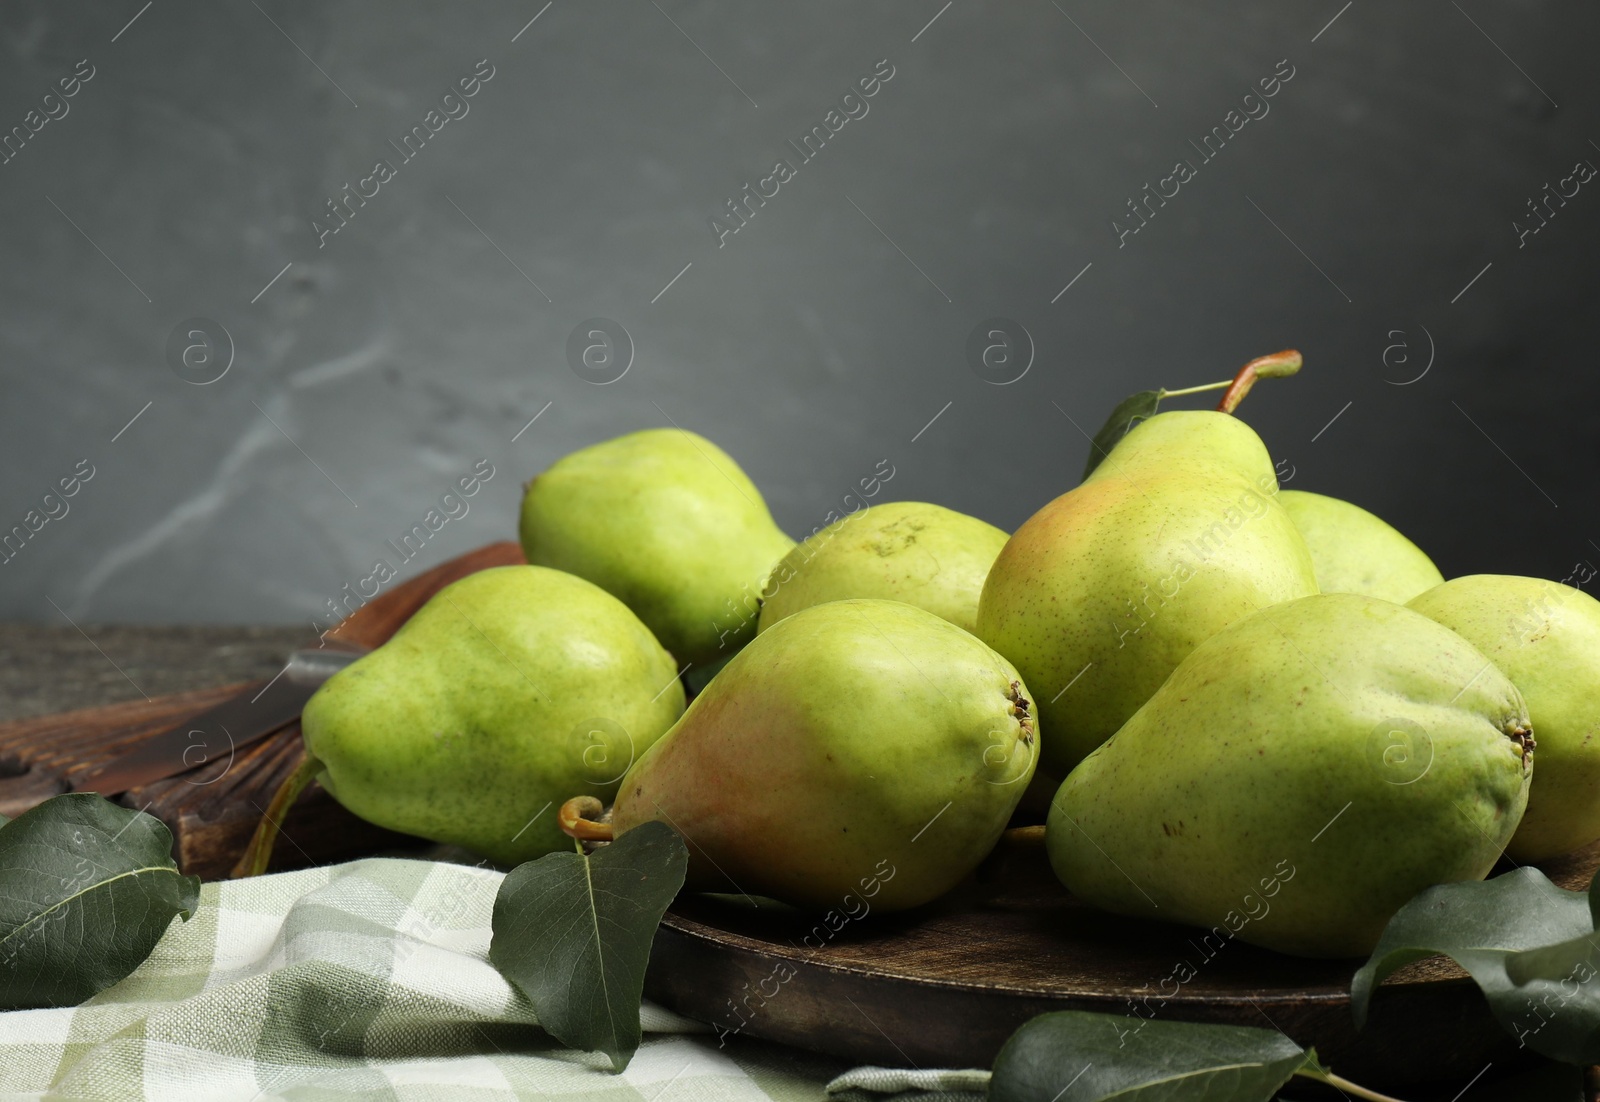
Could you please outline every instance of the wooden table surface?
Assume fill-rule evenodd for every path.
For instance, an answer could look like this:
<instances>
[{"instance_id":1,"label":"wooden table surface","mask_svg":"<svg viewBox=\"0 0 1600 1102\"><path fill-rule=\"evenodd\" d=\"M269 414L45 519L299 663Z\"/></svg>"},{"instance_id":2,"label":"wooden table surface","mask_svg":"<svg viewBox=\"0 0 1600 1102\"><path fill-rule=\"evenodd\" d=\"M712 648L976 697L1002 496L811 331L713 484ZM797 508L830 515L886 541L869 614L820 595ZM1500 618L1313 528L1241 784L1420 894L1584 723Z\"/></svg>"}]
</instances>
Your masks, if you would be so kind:
<instances>
[{"instance_id":1,"label":"wooden table surface","mask_svg":"<svg viewBox=\"0 0 1600 1102\"><path fill-rule=\"evenodd\" d=\"M0 722L271 677L280 670L291 649L316 645L317 637L310 624L270 626L234 625L82 625L82 632L68 624L0 623Z\"/></svg>"}]
</instances>

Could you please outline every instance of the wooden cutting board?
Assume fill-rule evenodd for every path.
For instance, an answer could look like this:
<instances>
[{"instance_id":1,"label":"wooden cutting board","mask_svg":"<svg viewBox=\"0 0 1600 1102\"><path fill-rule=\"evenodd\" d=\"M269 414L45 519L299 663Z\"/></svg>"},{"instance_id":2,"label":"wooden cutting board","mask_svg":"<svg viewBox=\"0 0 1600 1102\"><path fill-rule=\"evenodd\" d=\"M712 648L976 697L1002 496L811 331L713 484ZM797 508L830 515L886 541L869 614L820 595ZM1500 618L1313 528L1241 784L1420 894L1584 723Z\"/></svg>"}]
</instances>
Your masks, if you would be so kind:
<instances>
[{"instance_id":1,"label":"wooden cutting board","mask_svg":"<svg viewBox=\"0 0 1600 1102\"><path fill-rule=\"evenodd\" d=\"M273 793L296 765L302 744L298 722L236 752L219 746L194 770L123 793L118 802L162 818L174 835L176 857L183 870L209 880L226 877L244 849ZM71 787L73 778L247 688L256 692L265 682L253 682L0 724L0 813L12 817ZM285 868L337 861L422 842L369 825L345 811L318 786L311 786L286 819L272 867ZM327 633L328 642L377 647L443 586L480 569L525 562L519 544L504 540L455 558L374 598Z\"/></svg>"},{"instance_id":2,"label":"wooden cutting board","mask_svg":"<svg viewBox=\"0 0 1600 1102\"><path fill-rule=\"evenodd\" d=\"M1199 931L1107 916L1077 902L1058 885L1037 848L997 855L973 880L944 899L906 915L868 915L847 922L752 909L712 897L684 896L669 911L657 936L646 985L648 997L726 1033L779 1041L861 1062L898 1066L989 1066L1004 1039L1029 1017L1052 1010L1073 1009L1280 1028L1348 1076L1371 1085L1456 1077L1463 1084L1490 1062L1504 1069L1517 1057L1516 1043L1495 1024L1470 980L1446 961L1422 961L1398 973L1378 992L1367 1029L1357 1036L1350 1017L1347 987L1356 962L1305 961L1238 943L1202 944ZM122 796L121 802L159 816L174 833L178 861L186 871L210 879L225 877L239 858L271 796L296 763L302 740L297 722L252 746ZM247 687L240 685L0 724L0 814L14 816L70 786L73 777ZM313 785L287 816L273 867L332 862L425 843L365 824ZM377 647L443 585L480 569L525 561L516 542L500 542L452 560L375 598L329 633L329 640ZM1565 887L1585 888L1600 862L1600 846L1544 870ZM1193 967L1195 978L1177 987L1163 982L1181 962Z\"/></svg>"}]
</instances>

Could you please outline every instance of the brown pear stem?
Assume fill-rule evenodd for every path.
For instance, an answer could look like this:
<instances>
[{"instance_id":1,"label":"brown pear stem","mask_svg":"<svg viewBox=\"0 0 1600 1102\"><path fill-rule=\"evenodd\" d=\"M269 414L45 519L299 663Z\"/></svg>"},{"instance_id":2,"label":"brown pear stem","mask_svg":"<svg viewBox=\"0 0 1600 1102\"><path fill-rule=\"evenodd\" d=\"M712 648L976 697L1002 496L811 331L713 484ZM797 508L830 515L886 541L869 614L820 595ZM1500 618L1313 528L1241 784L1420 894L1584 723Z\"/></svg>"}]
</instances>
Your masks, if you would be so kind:
<instances>
[{"instance_id":1,"label":"brown pear stem","mask_svg":"<svg viewBox=\"0 0 1600 1102\"><path fill-rule=\"evenodd\" d=\"M1217 411L1232 414L1251 389L1258 378L1271 378L1286 377L1297 373L1304 362L1301 354L1292 348L1254 359L1242 367L1218 404Z\"/></svg>"},{"instance_id":2,"label":"brown pear stem","mask_svg":"<svg viewBox=\"0 0 1600 1102\"><path fill-rule=\"evenodd\" d=\"M1046 827L1042 825L1032 825L1028 826L1011 828L1004 831L1002 835L1002 841L1006 846L1019 849L1034 848L1044 845L1046 834Z\"/></svg>"},{"instance_id":3,"label":"brown pear stem","mask_svg":"<svg viewBox=\"0 0 1600 1102\"><path fill-rule=\"evenodd\" d=\"M284 817L302 793L322 770L322 763L303 748L300 758L293 772L280 784L257 826L247 849L231 872L231 878L245 878L263 874L268 868Z\"/></svg>"},{"instance_id":4,"label":"brown pear stem","mask_svg":"<svg viewBox=\"0 0 1600 1102\"><path fill-rule=\"evenodd\" d=\"M586 795L571 798L562 805L558 812L558 824L563 832L574 839L587 842L610 842L615 837L611 823L596 821L595 817L603 813L605 807L599 799Z\"/></svg>"}]
</instances>

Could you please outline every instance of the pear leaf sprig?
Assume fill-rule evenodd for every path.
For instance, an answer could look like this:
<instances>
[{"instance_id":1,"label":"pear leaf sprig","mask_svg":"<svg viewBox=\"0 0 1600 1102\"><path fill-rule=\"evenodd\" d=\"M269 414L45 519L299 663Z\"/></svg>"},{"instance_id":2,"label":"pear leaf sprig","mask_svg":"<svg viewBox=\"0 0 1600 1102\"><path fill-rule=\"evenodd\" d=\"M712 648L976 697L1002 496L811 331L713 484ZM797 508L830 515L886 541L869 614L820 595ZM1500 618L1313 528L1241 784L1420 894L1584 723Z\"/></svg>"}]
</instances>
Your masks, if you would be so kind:
<instances>
[{"instance_id":1,"label":"pear leaf sprig","mask_svg":"<svg viewBox=\"0 0 1600 1102\"><path fill-rule=\"evenodd\" d=\"M1289 1096L1278 1093L1298 1082L1320 1082L1336 1089L1347 1101L1400 1102L1390 1096L1348 1081L1321 1065L1314 1050L1305 1048L1273 1029L1130 1018L1112 1014L1072 1011L1043 1014L1027 1022L1007 1041L995 1063L988 1091L988 1102L1196 1102L1222 1098L1234 1102L1286 1102ZM1471 1102L1586 1102L1583 1068L1541 1060L1507 1078L1471 1085Z\"/></svg>"},{"instance_id":2,"label":"pear leaf sprig","mask_svg":"<svg viewBox=\"0 0 1600 1102\"><path fill-rule=\"evenodd\" d=\"M1600 875L1592 881L1588 893L1559 888L1536 869L1522 867L1489 880L1444 884L1427 889L1405 905L1387 925L1371 957L1352 979L1351 1004L1358 1026L1364 1024L1372 997L1383 979L1407 963L1443 954L1467 971L1483 993L1495 1018L1522 1046L1563 1063L1582 1065L1600 1064L1600 933L1596 933L1596 915L1600 908Z\"/></svg>"},{"instance_id":3,"label":"pear leaf sprig","mask_svg":"<svg viewBox=\"0 0 1600 1102\"><path fill-rule=\"evenodd\" d=\"M1315 1053L1273 1029L1167 1021L1139 1020L1095 1012L1065 1011L1042 1014L1023 1025L1007 1042L996 1059L988 1095L989 1102L1159 1102L1224 1098L1237 1102L1271 1102L1286 1083L1296 1076L1332 1085L1349 1097L1381 1102L1397 1101L1344 1079L1321 1067Z\"/></svg>"},{"instance_id":4,"label":"pear leaf sprig","mask_svg":"<svg viewBox=\"0 0 1600 1102\"><path fill-rule=\"evenodd\" d=\"M643 985L655 933L665 912L685 881L688 849L669 825L651 820L589 854L582 851L553 853L517 866L503 881L493 908L490 961L530 1002L543 1030L568 1047L604 1052L618 1073L626 1067L642 1040L640 1009Z\"/></svg>"},{"instance_id":5,"label":"pear leaf sprig","mask_svg":"<svg viewBox=\"0 0 1600 1102\"><path fill-rule=\"evenodd\" d=\"M198 907L199 879L182 875L172 856L172 837L167 827L154 816L116 805L90 792L54 796L11 821L0 820L0 987L0 1010L73 1006L122 980L145 961L176 915L187 920Z\"/></svg>"}]
</instances>

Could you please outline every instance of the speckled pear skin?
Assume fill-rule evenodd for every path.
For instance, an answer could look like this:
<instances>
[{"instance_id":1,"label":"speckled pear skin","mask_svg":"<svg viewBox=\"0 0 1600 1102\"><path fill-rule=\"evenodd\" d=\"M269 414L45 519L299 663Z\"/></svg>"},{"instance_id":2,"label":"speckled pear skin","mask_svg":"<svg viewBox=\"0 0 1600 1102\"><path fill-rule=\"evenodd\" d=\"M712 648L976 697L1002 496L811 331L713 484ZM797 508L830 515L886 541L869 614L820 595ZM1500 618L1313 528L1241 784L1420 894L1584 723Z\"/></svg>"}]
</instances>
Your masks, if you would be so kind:
<instances>
[{"instance_id":1,"label":"speckled pear skin","mask_svg":"<svg viewBox=\"0 0 1600 1102\"><path fill-rule=\"evenodd\" d=\"M1533 770L1527 708L1516 688L1467 640L1403 606L1356 595L1327 593L1264 609L1202 643L1119 732L1068 775L1052 802L1045 838L1052 867L1075 896L1113 913L1194 925L1295 955L1334 957L1366 955L1397 908L1431 884L1485 877L1522 817Z\"/></svg>"},{"instance_id":2,"label":"speckled pear skin","mask_svg":"<svg viewBox=\"0 0 1600 1102\"><path fill-rule=\"evenodd\" d=\"M1447 626L1477 646L1523 692L1538 742L1538 766L1525 815L1506 852L1518 862L1538 862L1569 852L1600 839L1600 602L1581 590L1545 579L1502 575L1473 575L1450 580L1414 598L1408 607Z\"/></svg>"},{"instance_id":3,"label":"speckled pear skin","mask_svg":"<svg viewBox=\"0 0 1600 1102\"><path fill-rule=\"evenodd\" d=\"M1351 592L1402 604L1444 581L1442 574L1424 552L1392 526L1367 510L1341 499L1305 491L1283 490L1277 495L1309 547L1320 592Z\"/></svg>"},{"instance_id":4,"label":"speckled pear skin","mask_svg":"<svg viewBox=\"0 0 1600 1102\"><path fill-rule=\"evenodd\" d=\"M486 569L439 591L385 644L336 674L308 701L301 719L307 748L326 767L320 781L348 810L379 826L466 848L507 866L573 845L556 824L556 808L573 795L613 796L627 767L682 715L686 698L672 658L624 604L589 582L549 568L517 565Z\"/></svg>"},{"instance_id":5,"label":"speckled pear skin","mask_svg":"<svg viewBox=\"0 0 1600 1102\"><path fill-rule=\"evenodd\" d=\"M920 607L970 632L975 626L979 593L992 564L1009 537L1007 533L976 518L931 503L889 502L862 509L829 525L794 547L779 563L766 583L758 625L759 631L804 608L834 600L860 598L897 600Z\"/></svg>"},{"instance_id":6,"label":"speckled pear skin","mask_svg":"<svg viewBox=\"0 0 1600 1102\"><path fill-rule=\"evenodd\" d=\"M1196 646L1227 626L1265 606L1316 593L1312 562L1303 540L1276 499L1277 485L1269 455L1254 431L1231 416L1206 410L1162 413L1134 428L1082 485L1049 503L1022 526L999 554L981 593L976 634L1015 664L1040 698L1042 768L1061 777L1128 720Z\"/></svg>"},{"instance_id":7,"label":"speckled pear skin","mask_svg":"<svg viewBox=\"0 0 1600 1102\"><path fill-rule=\"evenodd\" d=\"M971 635L923 609L884 600L846 600L814 606L781 620L741 651L692 704L682 718L628 773L613 809L612 823L619 836L651 818L665 821L683 835L690 852L689 884L704 890L742 891L812 908L898 910L934 900L967 875L992 850L1033 773L1037 742L1025 688L1012 666Z\"/></svg>"},{"instance_id":8,"label":"speckled pear skin","mask_svg":"<svg viewBox=\"0 0 1600 1102\"><path fill-rule=\"evenodd\" d=\"M727 657L755 635L759 597L771 569L795 543L775 523L759 491L731 457L704 437L678 429L649 429L584 448L561 459L529 484L521 509L520 536L527 561L571 572L602 587L631 607L680 663L706 664Z\"/></svg>"}]
</instances>

